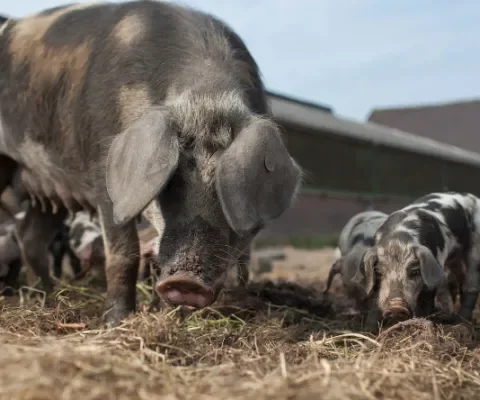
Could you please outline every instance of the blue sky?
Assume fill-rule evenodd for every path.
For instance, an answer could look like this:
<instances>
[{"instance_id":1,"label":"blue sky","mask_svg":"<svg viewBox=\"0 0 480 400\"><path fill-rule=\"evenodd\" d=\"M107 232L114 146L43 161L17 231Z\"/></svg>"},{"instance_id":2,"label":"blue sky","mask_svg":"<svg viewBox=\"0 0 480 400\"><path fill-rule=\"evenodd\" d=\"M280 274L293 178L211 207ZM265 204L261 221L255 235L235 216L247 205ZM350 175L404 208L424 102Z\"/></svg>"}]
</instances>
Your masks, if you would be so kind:
<instances>
[{"instance_id":1,"label":"blue sky","mask_svg":"<svg viewBox=\"0 0 480 400\"><path fill-rule=\"evenodd\" d=\"M181 3L215 14L234 28L244 40L259 64L268 88L284 94L332 106L337 114L356 120L365 120L373 107L380 107L445 102L480 97L480 1L475 0L234 0L183 0ZM70 1L40 0L1 0L0 12L13 16L21 16Z\"/></svg>"}]
</instances>

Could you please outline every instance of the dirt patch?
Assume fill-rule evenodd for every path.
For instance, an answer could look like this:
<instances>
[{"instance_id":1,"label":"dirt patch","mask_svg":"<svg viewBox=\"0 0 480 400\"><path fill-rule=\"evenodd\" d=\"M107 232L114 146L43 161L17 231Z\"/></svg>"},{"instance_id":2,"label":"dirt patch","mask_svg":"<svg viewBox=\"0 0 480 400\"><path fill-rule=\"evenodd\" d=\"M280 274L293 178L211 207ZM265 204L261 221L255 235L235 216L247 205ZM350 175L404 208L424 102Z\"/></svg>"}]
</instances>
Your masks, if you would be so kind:
<instances>
[{"instance_id":1,"label":"dirt patch","mask_svg":"<svg viewBox=\"0 0 480 400\"><path fill-rule=\"evenodd\" d=\"M337 258L333 248L327 248L316 250L308 250L296 249L292 247L286 247L282 249L285 256L285 260L272 261L273 268L270 274L264 274L270 279L278 279L291 281L308 283L319 282L323 283L327 278L331 266ZM253 255L255 258L255 251Z\"/></svg>"},{"instance_id":2,"label":"dirt patch","mask_svg":"<svg viewBox=\"0 0 480 400\"><path fill-rule=\"evenodd\" d=\"M102 291L63 284L55 294L52 304L42 307L33 303L33 299L24 298L25 307L19 307L19 298L0 299L0 335L2 367L0 371L0 399L42 400L51 399L190 399L349 399L475 399L480 390L480 350L476 347L477 334L469 325L441 326L425 320L419 320L384 330L377 335L362 331L353 318L338 318L338 312L343 306L339 296L326 297L314 286L322 286L316 279L301 277L311 285L300 284L293 279L283 280L277 276L274 282L262 278L244 287L226 290L214 307L195 312L180 308L146 312L150 288L142 283L138 285L139 311L115 329L105 330L101 324L104 296ZM304 254L302 271L328 269L331 260L325 255L324 266L320 265L318 256ZM289 257L283 262L301 265Z\"/></svg>"}]
</instances>

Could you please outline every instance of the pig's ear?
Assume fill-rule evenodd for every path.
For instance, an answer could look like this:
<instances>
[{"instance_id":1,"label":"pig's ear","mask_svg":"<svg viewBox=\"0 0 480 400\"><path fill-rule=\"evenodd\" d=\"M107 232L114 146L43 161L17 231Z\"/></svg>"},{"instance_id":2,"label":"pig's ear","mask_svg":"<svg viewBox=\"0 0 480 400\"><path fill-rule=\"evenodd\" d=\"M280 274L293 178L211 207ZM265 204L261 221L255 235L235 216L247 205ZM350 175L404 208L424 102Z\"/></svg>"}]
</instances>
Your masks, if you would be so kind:
<instances>
[{"instance_id":1,"label":"pig's ear","mask_svg":"<svg viewBox=\"0 0 480 400\"><path fill-rule=\"evenodd\" d=\"M145 208L163 188L169 180L177 167L179 158L179 145L177 137L170 127L167 110L156 108L147 112L124 131L116 136L109 149L106 170L106 181L108 193L113 204L114 223L122 224L131 220Z\"/></svg>"},{"instance_id":2,"label":"pig's ear","mask_svg":"<svg viewBox=\"0 0 480 400\"><path fill-rule=\"evenodd\" d=\"M424 246L419 246L416 251L417 257L420 263L420 271L423 279L425 283L429 289L433 289L437 287L441 281L445 279L445 274L444 270L428 248Z\"/></svg>"},{"instance_id":3,"label":"pig's ear","mask_svg":"<svg viewBox=\"0 0 480 400\"><path fill-rule=\"evenodd\" d=\"M364 252L360 257L360 255L356 256L358 261L354 264L357 268L356 272L351 281L359 285L364 288L367 295L371 293L374 287L376 280L376 275L375 266L378 261L378 257L376 251L372 248Z\"/></svg>"},{"instance_id":4,"label":"pig's ear","mask_svg":"<svg viewBox=\"0 0 480 400\"><path fill-rule=\"evenodd\" d=\"M301 183L301 169L289 154L283 142L277 127L273 122L259 119L253 122L239 132L230 146L220 157L216 170L216 188L224 214L231 228L240 235L260 229L269 221L281 215L292 203Z\"/></svg>"},{"instance_id":5,"label":"pig's ear","mask_svg":"<svg viewBox=\"0 0 480 400\"><path fill-rule=\"evenodd\" d=\"M343 264L345 260L344 257L341 257L333 263L329 272L325 289L324 288L324 293L328 292L330 288L334 278L337 274L342 274Z\"/></svg>"}]
</instances>

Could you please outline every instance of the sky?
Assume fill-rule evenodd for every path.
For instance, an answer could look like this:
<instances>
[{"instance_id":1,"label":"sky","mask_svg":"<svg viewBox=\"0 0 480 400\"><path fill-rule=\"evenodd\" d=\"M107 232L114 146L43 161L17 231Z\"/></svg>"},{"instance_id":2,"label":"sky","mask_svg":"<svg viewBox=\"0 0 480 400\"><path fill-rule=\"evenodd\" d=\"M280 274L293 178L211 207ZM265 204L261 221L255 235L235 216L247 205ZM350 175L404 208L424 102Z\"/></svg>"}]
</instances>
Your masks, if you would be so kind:
<instances>
[{"instance_id":1,"label":"sky","mask_svg":"<svg viewBox=\"0 0 480 400\"><path fill-rule=\"evenodd\" d=\"M480 1L476 0L261 0L183 0L175 1L213 14L227 23L240 35L259 64L267 89L289 96L330 106L337 115L364 122L373 108L404 106L466 100L480 97ZM52 0L0 0L0 13L18 17L69 2Z\"/></svg>"}]
</instances>

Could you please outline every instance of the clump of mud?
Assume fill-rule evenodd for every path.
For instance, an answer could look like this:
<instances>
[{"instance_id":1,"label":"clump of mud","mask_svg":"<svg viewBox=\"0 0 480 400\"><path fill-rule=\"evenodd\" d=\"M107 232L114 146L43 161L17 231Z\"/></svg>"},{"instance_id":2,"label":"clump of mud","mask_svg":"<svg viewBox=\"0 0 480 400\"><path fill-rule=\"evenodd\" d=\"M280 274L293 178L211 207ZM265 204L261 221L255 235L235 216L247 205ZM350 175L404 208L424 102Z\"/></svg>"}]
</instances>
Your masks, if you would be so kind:
<instances>
[{"instance_id":1,"label":"clump of mud","mask_svg":"<svg viewBox=\"0 0 480 400\"><path fill-rule=\"evenodd\" d=\"M276 283L269 281L264 282L255 282L250 284L246 287L246 291L249 296L257 298L263 302L268 302L275 305L288 307L303 310L320 318L333 317L333 309L331 299L326 296L321 292L312 288L304 287L292 282L280 282Z\"/></svg>"},{"instance_id":2,"label":"clump of mud","mask_svg":"<svg viewBox=\"0 0 480 400\"><path fill-rule=\"evenodd\" d=\"M243 318L247 318L260 312L284 311L288 313L294 323L305 318L319 320L344 320L341 312L349 307L348 301L341 296L331 296L312 286L305 286L294 282L279 280L275 281L263 280L255 282L250 282L243 287L238 287L224 290L215 304L212 308L219 311L223 314L235 314ZM349 317L349 323L358 323L357 319Z\"/></svg>"}]
</instances>

